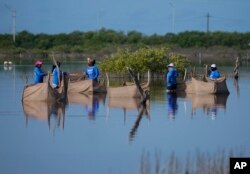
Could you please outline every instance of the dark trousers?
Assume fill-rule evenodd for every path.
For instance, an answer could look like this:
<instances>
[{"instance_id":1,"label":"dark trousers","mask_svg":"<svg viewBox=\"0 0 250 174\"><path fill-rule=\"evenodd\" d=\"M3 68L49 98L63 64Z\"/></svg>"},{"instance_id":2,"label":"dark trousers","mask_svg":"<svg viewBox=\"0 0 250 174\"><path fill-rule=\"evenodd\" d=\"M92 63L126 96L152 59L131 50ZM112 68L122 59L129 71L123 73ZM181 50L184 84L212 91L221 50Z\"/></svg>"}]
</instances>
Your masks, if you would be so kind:
<instances>
[{"instance_id":1,"label":"dark trousers","mask_svg":"<svg viewBox=\"0 0 250 174\"><path fill-rule=\"evenodd\" d=\"M177 84L174 84L167 86L167 89L170 90L176 90Z\"/></svg>"}]
</instances>

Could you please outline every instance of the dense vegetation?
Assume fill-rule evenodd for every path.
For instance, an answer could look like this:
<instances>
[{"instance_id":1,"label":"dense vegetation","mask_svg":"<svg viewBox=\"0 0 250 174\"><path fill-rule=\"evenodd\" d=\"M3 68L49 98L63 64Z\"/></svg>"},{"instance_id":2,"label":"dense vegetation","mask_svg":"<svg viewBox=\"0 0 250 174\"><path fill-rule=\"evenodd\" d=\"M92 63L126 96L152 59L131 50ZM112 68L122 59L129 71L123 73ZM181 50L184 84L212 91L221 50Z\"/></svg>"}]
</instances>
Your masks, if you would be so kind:
<instances>
[{"instance_id":1,"label":"dense vegetation","mask_svg":"<svg viewBox=\"0 0 250 174\"><path fill-rule=\"evenodd\" d=\"M181 72L183 72L185 68L189 65L189 61L188 61L183 57L179 55L174 54L170 54L168 49L164 48L141 48L135 51L131 51L126 49L120 50L110 58L110 57L104 59L100 65L100 69L103 71L110 72L125 72L127 71L126 67L130 67L131 68L137 73L144 73L148 71L149 70L154 73L159 74L164 73L166 70L167 65L171 62L175 63L177 69Z\"/></svg>"},{"instance_id":2,"label":"dense vegetation","mask_svg":"<svg viewBox=\"0 0 250 174\"><path fill-rule=\"evenodd\" d=\"M59 59L77 60L83 57L90 56L103 60L98 62L102 71L117 72L126 72L125 66L133 67L135 72L143 73L148 70L152 72L159 73L166 70L166 65L170 62L174 62L181 71L189 65L187 59L194 63L199 61L199 64L204 64L214 62L221 64L233 64L235 55L244 58L248 57L248 51L250 47L250 32L243 33L231 32L210 32L210 33L194 31L188 31L176 34L170 33L163 35L145 35L139 32L133 31L127 33L104 29L100 29L102 30L85 32L76 31L71 33L51 34L33 34L27 31L17 33L16 38L16 42L13 42L11 34L0 34L0 58L4 59L8 58L18 58L19 62L23 62L27 57L26 61L34 61L36 57L50 59L52 52Z\"/></svg>"},{"instance_id":3,"label":"dense vegetation","mask_svg":"<svg viewBox=\"0 0 250 174\"><path fill-rule=\"evenodd\" d=\"M67 53L72 52L76 53L81 52L91 52L112 50L116 50L117 47L129 47L135 49L147 46L167 46L174 45L183 48L198 47L202 47L206 48L214 46L222 46L242 49L246 49L249 47L250 39L250 32L245 33L213 32L210 33L194 31L190 32L188 31L177 34L168 33L164 35L159 35L155 34L150 36L134 31L129 32L126 34L122 32L117 32L112 30L102 29L98 31L82 32L77 31L67 34L56 34L52 35L46 34L35 34L25 31L19 32L16 37L16 42L12 42L12 35L8 34L0 34L0 52L16 52L14 53L24 52L28 50L35 53L44 52L55 51Z\"/></svg>"}]
</instances>

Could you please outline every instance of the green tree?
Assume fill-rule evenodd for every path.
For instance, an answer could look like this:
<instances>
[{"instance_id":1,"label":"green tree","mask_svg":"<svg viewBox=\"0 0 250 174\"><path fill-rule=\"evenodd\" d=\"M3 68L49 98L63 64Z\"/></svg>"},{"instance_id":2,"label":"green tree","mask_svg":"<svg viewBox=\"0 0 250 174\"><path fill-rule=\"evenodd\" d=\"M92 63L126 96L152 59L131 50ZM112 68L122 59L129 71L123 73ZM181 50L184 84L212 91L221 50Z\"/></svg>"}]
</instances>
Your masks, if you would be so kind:
<instances>
[{"instance_id":1,"label":"green tree","mask_svg":"<svg viewBox=\"0 0 250 174\"><path fill-rule=\"evenodd\" d=\"M33 49L35 45L34 42L34 36L33 34L28 32L29 31L23 31L19 33L18 32L16 39L16 47L19 47L27 49Z\"/></svg>"},{"instance_id":2,"label":"green tree","mask_svg":"<svg viewBox=\"0 0 250 174\"><path fill-rule=\"evenodd\" d=\"M161 48L152 48L146 47L148 48L141 48L135 51L131 51L126 49L124 50L118 50L118 52L111 57L106 58L105 60L101 62L100 67L101 71L110 72L125 72L127 71L126 67L131 67L134 71L136 73L144 73L148 71L149 70L154 73L164 73L166 70L166 66L171 62L175 63L177 66L177 68L183 69L184 72L184 67L188 65L188 61L182 56L178 55L170 55L168 49L163 47Z\"/></svg>"}]
</instances>

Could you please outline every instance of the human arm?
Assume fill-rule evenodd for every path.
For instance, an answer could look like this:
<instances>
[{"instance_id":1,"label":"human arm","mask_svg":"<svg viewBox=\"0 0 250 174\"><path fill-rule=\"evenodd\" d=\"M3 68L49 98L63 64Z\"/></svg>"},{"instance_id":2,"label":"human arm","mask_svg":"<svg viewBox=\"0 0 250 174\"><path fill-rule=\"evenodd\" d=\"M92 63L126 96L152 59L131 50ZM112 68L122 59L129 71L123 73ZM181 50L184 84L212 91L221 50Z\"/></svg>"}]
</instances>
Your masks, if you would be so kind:
<instances>
[{"instance_id":1,"label":"human arm","mask_svg":"<svg viewBox=\"0 0 250 174\"><path fill-rule=\"evenodd\" d=\"M94 71L94 75L93 79L97 80L97 79L99 75L99 70L95 65Z\"/></svg>"},{"instance_id":2,"label":"human arm","mask_svg":"<svg viewBox=\"0 0 250 174\"><path fill-rule=\"evenodd\" d=\"M170 72L169 70L166 76L166 79L167 83L171 83L172 81L173 75L174 77L174 73L171 69Z\"/></svg>"},{"instance_id":3,"label":"human arm","mask_svg":"<svg viewBox=\"0 0 250 174\"><path fill-rule=\"evenodd\" d=\"M36 67L34 70L34 82L37 83L42 83L43 81L43 77L46 76L46 72L45 74L40 68Z\"/></svg>"},{"instance_id":4,"label":"human arm","mask_svg":"<svg viewBox=\"0 0 250 174\"><path fill-rule=\"evenodd\" d=\"M36 68L35 70L35 74L40 77L46 76L48 74L44 72L39 68Z\"/></svg>"},{"instance_id":5,"label":"human arm","mask_svg":"<svg viewBox=\"0 0 250 174\"><path fill-rule=\"evenodd\" d=\"M53 77L52 82L54 85L59 85L59 76L57 68L56 67L53 71L52 75L53 73Z\"/></svg>"},{"instance_id":6,"label":"human arm","mask_svg":"<svg viewBox=\"0 0 250 174\"><path fill-rule=\"evenodd\" d=\"M87 68L89 67L85 67L83 71L83 75L85 75L85 78L88 78Z\"/></svg>"}]
</instances>

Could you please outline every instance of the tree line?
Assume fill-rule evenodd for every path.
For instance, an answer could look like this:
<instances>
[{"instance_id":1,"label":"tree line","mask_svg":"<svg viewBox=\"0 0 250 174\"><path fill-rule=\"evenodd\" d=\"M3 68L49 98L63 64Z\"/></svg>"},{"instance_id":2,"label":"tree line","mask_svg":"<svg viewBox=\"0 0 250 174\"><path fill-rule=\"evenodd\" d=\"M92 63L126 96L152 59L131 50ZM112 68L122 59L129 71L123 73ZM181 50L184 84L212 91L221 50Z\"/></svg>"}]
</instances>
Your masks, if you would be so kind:
<instances>
[{"instance_id":1,"label":"tree line","mask_svg":"<svg viewBox=\"0 0 250 174\"><path fill-rule=\"evenodd\" d=\"M206 48L214 46L222 46L240 49L248 49L250 46L250 32L243 33L233 32L214 32L206 33L208 32L190 31L182 32L177 34L169 33L162 35L152 34L154 35L145 35L136 31L131 31L127 33L112 30L103 28L103 29L96 31L83 32L77 31L71 33L51 34L46 34L42 33L38 34L33 34L27 31L24 31L17 33L15 42L13 42L11 34L0 34L0 52L6 51L23 52L29 50L36 52L43 51L47 52L50 51L55 51L68 53L75 52L92 52L116 49L118 47L122 48L127 47L138 49L147 46L163 46L167 47L172 46L177 46L183 48L202 47Z\"/></svg>"}]
</instances>

